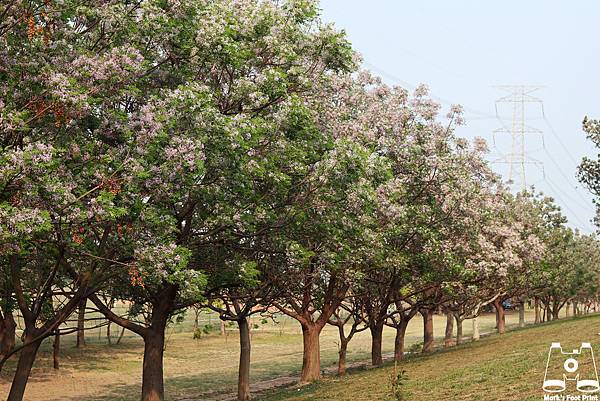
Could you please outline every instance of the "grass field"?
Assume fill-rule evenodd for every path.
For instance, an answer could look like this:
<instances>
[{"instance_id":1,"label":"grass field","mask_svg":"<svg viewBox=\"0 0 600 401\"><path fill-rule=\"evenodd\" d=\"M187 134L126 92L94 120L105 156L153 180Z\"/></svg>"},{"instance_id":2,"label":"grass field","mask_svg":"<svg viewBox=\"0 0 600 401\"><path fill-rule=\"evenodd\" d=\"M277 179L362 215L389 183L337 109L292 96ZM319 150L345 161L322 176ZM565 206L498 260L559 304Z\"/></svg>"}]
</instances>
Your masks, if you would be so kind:
<instances>
[{"instance_id":1,"label":"grass field","mask_svg":"<svg viewBox=\"0 0 600 401\"><path fill-rule=\"evenodd\" d=\"M88 345L83 349L74 348L75 339L73 335L64 336L61 342L61 368L57 372L52 367L51 341L47 340L42 347L28 386L25 398L29 401L133 401L138 399L141 385L142 341L128 332L119 346L106 344L105 330L93 329L86 334ZM188 315L184 321L173 325L168 329L165 356L166 399L176 401L194 401L219 398L219 394L228 394L235 390L237 376L238 340L236 327L228 328L226 337L215 333L196 340L191 337L192 318ZM295 321L281 318L279 324L267 323L263 325L258 317L252 335L252 356L251 379L254 384L281 377L297 378L302 362L302 341L300 327ZM460 358L453 362L456 354L464 358L472 352L474 360L485 360L516 352L525 352L520 345L514 345L513 341L526 333L533 338L544 333L536 329L507 335L503 338L486 340L464 353L445 353L430 359L407 362L410 380L408 387L416 395L421 394L416 383L435 376L430 367L446 365L450 376L458 378L455 383L443 374L432 381L437 392L447 384L449 392L461 385L464 372ZM326 327L321 337L322 364L324 368L335 366L337 358L337 328ZM357 335L349 345L348 362L367 361L370 354L370 337L366 331ZM307 394L304 399L333 399L338 382L328 379L318 386L294 390L292 394ZM361 386L360 382L369 380L373 374L373 386L384 392L388 369L363 375L353 375L343 386ZM411 323L407 331L407 347L422 340L422 321L417 317ZM15 361L10 361L0 376L0 399L7 395ZM482 332L493 332L494 315L488 314L479 319ZM393 352L393 330L385 329L383 353ZM434 321L437 340L442 338L446 317L436 316ZM497 367L486 367L475 380L482 386L488 385L483 380L496 371ZM219 323L214 315L203 315L201 324ZM508 327L517 325L518 316L509 312L507 319ZM464 336L471 334L471 322L464 322ZM287 399L292 393L284 392L272 399ZM539 340L539 347L546 347L549 340L545 337ZM313 397L309 394L314 391L322 391L323 395ZM528 311L527 320L532 321L532 314ZM570 324L577 325L578 331L581 320ZM505 349L496 351L494 344ZM485 345L480 356L478 349ZM549 327L572 327L559 325ZM116 336L119 330L113 327ZM364 391L370 388L366 384Z\"/></svg>"},{"instance_id":2,"label":"grass field","mask_svg":"<svg viewBox=\"0 0 600 401\"><path fill-rule=\"evenodd\" d=\"M573 319L568 319L510 332L503 335L494 334L478 342L466 344L437 352L428 356L414 356L401 363L398 368L406 371L407 379L404 386L407 400L470 400L493 401L501 400L530 401L543 399L542 385L548 349L551 342L560 342L565 350L579 348L581 342L591 342L593 347L599 343L600 316L594 315ZM316 384L279 391L262 397L260 401L302 401L306 400L367 401L379 401L389 399L389 383L395 367L389 364L383 368L357 372L342 378L327 378ZM577 394L574 384L566 390L572 389L572 394Z\"/></svg>"}]
</instances>

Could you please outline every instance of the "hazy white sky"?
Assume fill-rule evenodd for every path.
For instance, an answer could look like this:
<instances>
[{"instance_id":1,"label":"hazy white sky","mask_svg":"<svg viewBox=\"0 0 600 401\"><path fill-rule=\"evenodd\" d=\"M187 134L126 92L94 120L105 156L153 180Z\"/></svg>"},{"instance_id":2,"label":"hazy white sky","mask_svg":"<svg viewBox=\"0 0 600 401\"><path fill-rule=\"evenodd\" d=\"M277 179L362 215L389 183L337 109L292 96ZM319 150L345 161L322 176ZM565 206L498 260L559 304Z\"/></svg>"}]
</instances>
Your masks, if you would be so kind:
<instances>
[{"instance_id":1,"label":"hazy white sky","mask_svg":"<svg viewBox=\"0 0 600 401\"><path fill-rule=\"evenodd\" d=\"M495 100L504 94L493 85L511 84L544 85L535 95L544 101L545 119L539 105L530 105L527 110L529 125L544 130L543 141L540 135L528 134L526 145L530 157L543 162L544 169L532 165L527 167L527 183L555 198L574 227L586 232L595 230L590 221L594 214L591 194L576 181L576 167L583 155L593 156L597 152L581 131L581 122L586 115L600 118L600 46L598 40L600 36L600 0L451 0L321 0L324 19L345 30L355 49L363 55L365 66L389 83L411 88L420 83L428 84L432 93L447 108L451 102L464 105L467 125L459 130L459 134L469 138L480 136L486 139L493 150L488 159L495 160L511 150L508 134L497 134L494 147L493 131L502 125L495 117ZM511 106L499 106L499 114L510 124ZM493 169L506 176L508 171L506 165L495 164Z\"/></svg>"}]
</instances>

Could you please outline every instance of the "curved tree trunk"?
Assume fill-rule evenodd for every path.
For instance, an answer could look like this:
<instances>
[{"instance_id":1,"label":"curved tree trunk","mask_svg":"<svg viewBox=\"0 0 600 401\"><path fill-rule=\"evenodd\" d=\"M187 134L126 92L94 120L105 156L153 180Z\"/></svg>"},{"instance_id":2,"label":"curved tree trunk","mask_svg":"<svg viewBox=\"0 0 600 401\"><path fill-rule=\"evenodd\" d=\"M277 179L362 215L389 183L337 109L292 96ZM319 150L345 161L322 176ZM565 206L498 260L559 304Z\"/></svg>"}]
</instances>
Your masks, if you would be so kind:
<instances>
[{"instance_id":1,"label":"curved tree trunk","mask_svg":"<svg viewBox=\"0 0 600 401\"><path fill-rule=\"evenodd\" d=\"M372 366L378 366L383 364L382 349L382 341L383 329L384 325L383 322L378 322L369 327L371 334L371 338L372 342L371 346L371 350Z\"/></svg>"},{"instance_id":2,"label":"curved tree trunk","mask_svg":"<svg viewBox=\"0 0 600 401\"><path fill-rule=\"evenodd\" d=\"M449 347L455 344L453 342L454 320L454 316L449 312L447 313L446 314L446 324L444 342L444 347Z\"/></svg>"},{"instance_id":3,"label":"curved tree trunk","mask_svg":"<svg viewBox=\"0 0 600 401\"><path fill-rule=\"evenodd\" d=\"M13 290L22 315L25 326L24 340L24 347L21 349L17 366L7 401L22 401L29 376L39 348L42 341L57 330L59 325L67 319L75 310L80 300L86 292L90 277L88 273L84 274L79 277L78 284L79 288L68 301L59 309L54 311L54 315L45 319L43 326L39 328L36 327L36 322L41 315L42 306L46 303L52 307L52 301L51 297L43 296L36 301L33 308L29 306L22 287L18 269L18 262L15 255L11 260Z\"/></svg>"},{"instance_id":4,"label":"curved tree trunk","mask_svg":"<svg viewBox=\"0 0 600 401\"><path fill-rule=\"evenodd\" d=\"M498 333L501 334L505 333L505 312L504 308L500 299L496 299L494 302L494 306L496 309L496 325Z\"/></svg>"},{"instance_id":5,"label":"curved tree trunk","mask_svg":"<svg viewBox=\"0 0 600 401\"><path fill-rule=\"evenodd\" d=\"M32 367L36 357L36 355L42 340L32 341L37 335L34 334L26 336L25 341L27 344L20 352L15 374L13 379L7 401L22 401L23 399L25 390Z\"/></svg>"},{"instance_id":6,"label":"curved tree trunk","mask_svg":"<svg viewBox=\"0 0 600 401\"><path fill-rule=\"evenodd\" d=\"M319 338L322 327L320 327L316 324L311 322L302 324L303 344L303 362L301 374L301 382L305 383L314 381L319 379L321 374L320 369L320 347Z\"/></svg>"},{"instance_id":7,"label":"curved tree trunk","mask_svg":"<svg viewBox=\"0 0 600 401\"><path fill-rule=\"evenodd\" d=\"M559 320L560 309L560 304L556 303L555 303L552 308L552 316L553 320Z\"/></svg>"},{"instance_id":8,"label":"curved tree trunk","mask_svg":"<svg viewBox=\"0 0 600 401\"><path fill-rule=\"evenodd\" d=\"M249 324L247 318L244 318L237 321L239 330L240 342L240 352L238 378L238 392L237 401L248 401L250 398L250 367L251 345Z\"/></svg>"},{"instance_id":9,"label":"curved tree trunk","mask_svg":"<svg viewBox=\"0 0 600 401\"><path fill-rule=\"evenodd\" d=\"M434 343L434 338L433 315L433 311L428 309L421 309L420 312L423 318L423 346L422 353L428 353L433 351Z\"/></svg>"}]
</instances>

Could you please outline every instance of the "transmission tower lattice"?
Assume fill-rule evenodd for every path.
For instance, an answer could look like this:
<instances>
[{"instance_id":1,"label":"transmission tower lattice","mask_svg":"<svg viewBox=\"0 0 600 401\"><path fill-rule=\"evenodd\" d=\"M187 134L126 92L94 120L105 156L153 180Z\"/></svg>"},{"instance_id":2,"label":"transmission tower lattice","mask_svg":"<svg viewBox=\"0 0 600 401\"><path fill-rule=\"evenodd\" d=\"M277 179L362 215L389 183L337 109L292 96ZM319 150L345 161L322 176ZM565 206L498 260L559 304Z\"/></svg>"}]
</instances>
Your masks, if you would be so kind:
<instances>
[{"instance_id":1,"label":"transmission tower lattice","mask_svg":"<svg viewBox=\"0 0 600 401\"><path fill-rule=\"evenodd\" d=\"M511 151L493 162L508 164L509 169L508 176L508 180L513 189L519 190L523 190L527 188L526 175L526 165L533 165L540 166L543 173L543 163L527 155L526 151L525 134L530 133L541 134L543 143L543 131L539 129L529 126L526 121L526 103L539 103L543 114L543 103L541 99L531 96L532 93L542 88L542 86L522 85L504 85L496 87L509 93L495 101L496 112L496 116L501 122L503 127L495 130L494 135L498 133L507 133L511 134ZM498 104L505 103L512 104L512 124L508 127L498 113Z\"/></svg>"}]
</instances>

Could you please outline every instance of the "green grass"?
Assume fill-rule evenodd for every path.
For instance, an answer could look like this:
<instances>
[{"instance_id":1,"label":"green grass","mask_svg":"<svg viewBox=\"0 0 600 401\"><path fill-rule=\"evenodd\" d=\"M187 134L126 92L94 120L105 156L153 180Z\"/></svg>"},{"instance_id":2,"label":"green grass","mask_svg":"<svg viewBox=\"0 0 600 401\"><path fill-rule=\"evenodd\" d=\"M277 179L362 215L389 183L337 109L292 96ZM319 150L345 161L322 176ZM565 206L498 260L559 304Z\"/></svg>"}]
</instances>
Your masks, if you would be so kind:
<instances>
[{"instance_id":1,"label":"green grass","mask_svg":"<svg viewBox=\"0 0 600 401\"><path fill-rule=\"evenodd\" d=\"M568 319L512 331L502 335L494 334L477 342L439 351L427 356L414 356L399 364L398 369L405 370L408 378L404 386L407 400L479 400L484 401L511 400L520 401L541 400L544 395L541 388L549 344L559 341L566 350L578 348L582 342L591 342L593 347L598 344L600 328L600 316L595 315L574 319ZM395 366L388 364L382 368L352 373L343 378L328 377L315 384L277 391L258 399L262 401L343 400L379 401L388 399L390 379Z\"/></svg>"},{"instance_id":2,"label":"green grass","mask_svg":"<svg viewBox=\"0 0 600 401\"><path fill-rule=\"evenodd\" d=\"M25 397L28 401L138 401L141 384L141 372L143 344L140 338L128 332L120 345L107 346L104 329L90 329L86 334L87 347L81 350L74 348L75 335L64 336L61 342L61 369L57 371L52 370L51 340L47 340L42 347L32 373ZM190 312L185 320L168 328L165 356L165 383L167 399L180 401L203 400L215 395L234 392L236 387L238 355L239 349L236 326L228 328L226 337L215 333L197 340L193 340L191 330L193 317ZM252 353L251 380L254 386L263 381L286 376L297 378L302 362L302 340L300 327L297 322L284 318L279 318L279 324L261 324L261 319L257 317L253 322L259 326L252 331ZM335 366L337 359L337 328L327 326L321 336L322 365L324 369ZM370 356L370 337L367 331L358 334L349 345L348 362L367 361ZM407 331L407 346L422 341L422 320L417 316L410 324ZM0 375L0 399L5 398L9 388L15 361L10 361ZM385 328L383 353L392 354L394 331ZM445 316L434 316L435 335L438 340L444 335ZM494 314L486 314L480 319L482 332L493 331ZM218 323L216 315L204 314L200 324ZM508 313L507 324L514 327L518 321L516 314ZM471 333L471 323L467 321L464 325L464 335L468 337ZM413 372L409 372L411 383L420 377ZM119 330L113 326L112 332L117 337ZM532 314L528 311L527 320L532 321ZM388 377L379 384L384 387Z\"/></svg>"}]
</instances>

